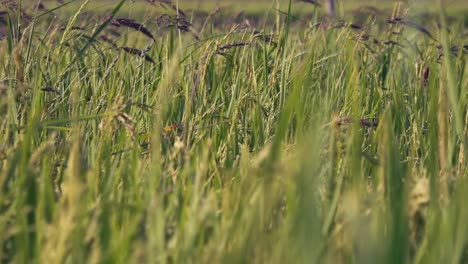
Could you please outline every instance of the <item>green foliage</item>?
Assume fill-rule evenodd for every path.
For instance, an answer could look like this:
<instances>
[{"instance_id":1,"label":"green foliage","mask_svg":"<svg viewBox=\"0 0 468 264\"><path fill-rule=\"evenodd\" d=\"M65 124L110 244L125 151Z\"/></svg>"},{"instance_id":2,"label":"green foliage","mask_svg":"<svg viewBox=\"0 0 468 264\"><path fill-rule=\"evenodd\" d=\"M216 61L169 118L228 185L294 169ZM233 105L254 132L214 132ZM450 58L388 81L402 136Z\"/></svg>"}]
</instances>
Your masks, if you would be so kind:
<instances>
[{"instance_id":1,"label":"green foliage","mask_svg":"<svg viewBox=\"0 0 468 264\"><path fill-rule=\"evenodd\" d=\"M83 1L70 18L57 22L52 20L67 4L41 11L36 4L28 21L21 4L6 8L5 19L6 39L0 43L0 114L0 258L1 263L387 263L466 263L468 259L468 209L464 204L468 190L468 131L467 28L462 19L449 20L446 14L440 13L441 26L437 27L437 14L421 24L408 20L388 24L384 19L368 20L365 29L354 29L351 23L322 19L315 10L311 19L290 15L298 3L290 1L284 12L271 12L249 25L232 19L220 20L216 13L200 18L194 13L183 16L179 10L183 5L138 3L122 0L113 3L109 11L93 12L95 3ZM150 10L141 15L142 5L149 9L165 7L166 16L158 16ZM115 25L113 18L122 17L122 11L136 21ZM392 18L403 16L408 10L397 4ZM155 36L155 41L143 33L143 27ZM432 39L424 30L432 32Z\"/></svg>"}]
</instances>

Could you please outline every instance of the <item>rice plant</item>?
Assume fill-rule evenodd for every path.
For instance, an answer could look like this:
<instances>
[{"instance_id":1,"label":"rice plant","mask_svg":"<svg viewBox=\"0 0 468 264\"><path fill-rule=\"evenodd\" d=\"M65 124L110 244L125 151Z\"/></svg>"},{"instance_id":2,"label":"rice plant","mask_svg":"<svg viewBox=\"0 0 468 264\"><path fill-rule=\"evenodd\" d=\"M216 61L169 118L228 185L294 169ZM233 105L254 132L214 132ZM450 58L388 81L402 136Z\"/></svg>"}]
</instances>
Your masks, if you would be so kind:
<instances>
[{"instance_id":1,"label":"rice plant","mask_svg":"<svg viewBox=\"0 0 468 264\"><path fill-rule=\"evenodd\" d=\"M12 0L0 2L0 22L0 186L0 263L468 263L468 209L464 204L468 190L468 84L466 63L468 51L468 7L461 3L456 9L434 0L435 10L421 11L420 6L393 2L375 6L339 5L337 17L325 16L324 1L265 1L262 13L248 9L242 13L218 6L207 12L190 7L194 2L169 0L143 1L40 1Z\"/></svg>"}]
</instances>

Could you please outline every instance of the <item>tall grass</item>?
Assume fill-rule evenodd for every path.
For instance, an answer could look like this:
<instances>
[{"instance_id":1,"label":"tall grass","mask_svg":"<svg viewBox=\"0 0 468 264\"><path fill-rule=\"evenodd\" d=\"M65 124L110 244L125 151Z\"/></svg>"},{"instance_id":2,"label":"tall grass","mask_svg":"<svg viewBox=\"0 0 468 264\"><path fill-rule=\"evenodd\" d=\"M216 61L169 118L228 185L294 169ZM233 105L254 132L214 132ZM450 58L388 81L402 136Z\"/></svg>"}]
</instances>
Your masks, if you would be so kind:
<instances>
[{"instance_id":1,"label":"tall grass","mask_svg":"<svg viewBox=\"0 0 468 264\"><path fill-rule=\"evenodd\" d=\"M464 203L468 190L467 141L468 129L466 48L466 25L459 21L447 22L446 14L440 15L441 28L432 20L418 24L406 15L404 7L396 6L392 15L372 20L362 29L348 22L323 20L316 11L311 23L291 16L291 6L263 24L240 25L226 19L222 28L193 16L179 4L126 2L121 0L109 14L89 13L86 0L70 19L54 20L49 15L61 13L59 8L41 13L37 7L29 22L22 15L24 4L6 8L7 38L1 42L0 131L0 263L402 263L464 263L468 261L468 210ZM165 16L120 17L121 9L146 4L148 8L160 7L166 5ZM215 11L206 18L216 20ZM203 27L201 36L196 30Z\"/></svg>"}]
</instances>

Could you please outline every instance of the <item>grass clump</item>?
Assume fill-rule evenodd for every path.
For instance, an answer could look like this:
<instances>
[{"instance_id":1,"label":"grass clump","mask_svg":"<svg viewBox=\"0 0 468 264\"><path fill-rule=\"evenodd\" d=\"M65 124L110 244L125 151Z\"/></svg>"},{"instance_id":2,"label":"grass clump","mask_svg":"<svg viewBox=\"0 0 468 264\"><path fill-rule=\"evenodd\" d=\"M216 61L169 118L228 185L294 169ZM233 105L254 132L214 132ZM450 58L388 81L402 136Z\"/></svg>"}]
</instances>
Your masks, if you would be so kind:
<instances>
[{"instance_id":1,"label":"grass clump","mask_svg":"<svg viewBox=\"0 0 468 264\"><path fill-rule=\"evenodd\" d=\"M46 1L31 6L16 0L3 2L0 55L0 114L0 210L0 263L44 262L49 263L192 263L465 263L468 259L468 210L464 204L468 187L467 145L468 133L466 43L467 28L463 18L428 14L412 16L411 7L396 5L391 12L368 7L354 13L342 12L342 18L323 17L316 9L313 14L290 14L297 3L291 1L285 11L279 4L267 14L252 21L237 13L220 23L218 8L206 15L184 9L183 3L168 1L119 1L103 11L84 0L70 19L59 15L68 5Z\"/></svg>"}]
</instances>

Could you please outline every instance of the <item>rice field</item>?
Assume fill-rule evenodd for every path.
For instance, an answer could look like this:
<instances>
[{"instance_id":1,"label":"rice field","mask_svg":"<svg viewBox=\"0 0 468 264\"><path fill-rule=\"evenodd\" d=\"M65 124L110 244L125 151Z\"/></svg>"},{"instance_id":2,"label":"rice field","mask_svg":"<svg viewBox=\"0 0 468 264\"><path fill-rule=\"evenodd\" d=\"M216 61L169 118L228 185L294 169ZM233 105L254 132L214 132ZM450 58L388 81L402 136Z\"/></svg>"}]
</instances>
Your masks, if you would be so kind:
<instances>
[{"instance_id":1,"label":"rice field","mask_svg":"<svg viewBox=\"0 0 468 264\"><path fill-rule=\"evenodd\" d=\"M91 1L87 0L56 1L6 0L0 3L0 189L0 263L468 263L468 116L468 5L464 1L366 2L340 2L336 16L327 16L323 6L316 6L310 1L271 1L259 2L148 0Z\"/></svg>"}]
</instances>

